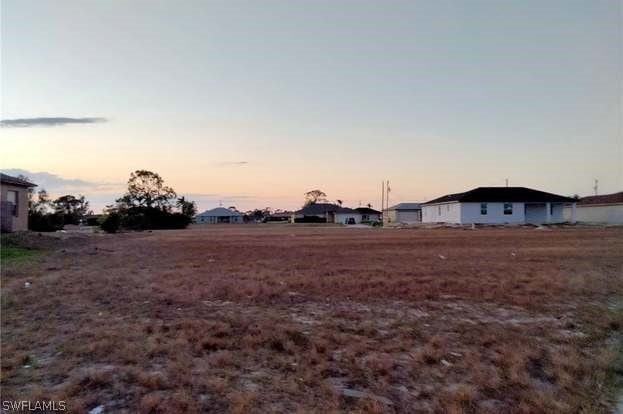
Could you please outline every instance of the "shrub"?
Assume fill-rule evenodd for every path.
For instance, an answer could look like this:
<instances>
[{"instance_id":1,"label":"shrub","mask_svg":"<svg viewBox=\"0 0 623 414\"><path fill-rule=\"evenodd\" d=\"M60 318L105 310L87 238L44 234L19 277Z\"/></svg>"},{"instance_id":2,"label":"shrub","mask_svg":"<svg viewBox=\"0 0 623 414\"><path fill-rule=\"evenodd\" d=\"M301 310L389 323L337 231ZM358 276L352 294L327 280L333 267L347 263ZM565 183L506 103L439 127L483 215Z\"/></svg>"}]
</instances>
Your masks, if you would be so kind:
<instances>
[{"instance_id":1,"label":"shrub","mask_svg":"<svg viewBox=\"0 0 623 414\"><path fill-rule=\"evenodd\" d=\"M163 229L182 229L188 226L191 222L191 218L181 213L172 213L157 208L143 207L132 207L124 211L122 218L121 225L125 228L136 230Z\"/></svg>"},{"instance_id":2,"label":"shrub","mask_svg":"<svg viewBox=\"0 0 623 414\"><path fill-rule=\"evenodd\" d=\"M312 216L305 216L301 218L295 218L294 222L297 223L326 223L326 219L324 217Z\"/></svg>"},{"instance_id":3,"label":"shrub","mask_svg":"<svg viewBox=\"0 0 623 414\"><path fill-rule=\"evenodd\" d=\"M92 216L87 218L86 220L86 224L89 226L98 226L103 219L103 216L99 215L95 216Z\"/></svg>"},{"instance_id":4,"label":"shrub","mask_svg":"<svg viewBox=\"0 0 623 414\"><path fill-rule=\"evenodd\" d=\"M39 212L30 212L28 218L28 226L30 230L41 232L51 232L59 230L63 228L64 224L63 215L61 214L47 214Z\"/></svg>"},{"instance_id":5,"label":"shrub","mask_svg":"<svg viewBox=\"0 0 623 414\"><path fill-rule=\"evenodd\" d=\"M116 233L120 226L121 222L121 218L119 214L120 213L112 212L103 217L100 226L101 229L108 233Z\"/></svg>"}]
</instances>

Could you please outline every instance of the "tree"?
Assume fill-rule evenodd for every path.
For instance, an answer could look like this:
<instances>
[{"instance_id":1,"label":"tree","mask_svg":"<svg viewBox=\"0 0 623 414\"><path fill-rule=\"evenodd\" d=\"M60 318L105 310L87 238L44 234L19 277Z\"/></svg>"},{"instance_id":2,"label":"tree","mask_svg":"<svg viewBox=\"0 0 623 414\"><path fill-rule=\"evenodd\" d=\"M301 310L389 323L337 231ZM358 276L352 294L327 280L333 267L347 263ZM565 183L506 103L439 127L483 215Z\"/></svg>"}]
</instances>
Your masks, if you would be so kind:
<instances>
[{"instance_id":1,"label":"tree","mask_svg":"<svg viewBox=\"0 0 623 414\"><path fill-rule=\"evenodd\" d=\"M76 197L72 195L66 195L58 198L53 202L55 209L59 212L69 215L83 216L89 214L89 202L85 199L84 195L80 195Z\"/></svg>"},{"instance_id":2,"label":"tree","mask_svg":"<svg viewBox=\"0 0 623 414\"><path fill-rule=\"evenodd\" d=\"M368 208L372 208L372 204L371 203L367 203L366 205Z\"/></svg>"},{"instance_id":3,"label":"tree","mask_svg":"<svg viewBox=\"0 0 623 414\"><path fill-rule=\"evenodd\" d=\"M195 202L186 200L184 196L183 196L179 198L178 197L176 205L181 213L190 218L194 217L195 216L197 212L197 208Z\"/></svg>"},{"instance_id":4,"label":"tree","mask_svg":"<svg viewBox=\"0 0 623 414\"><path fill-rule=\"evenodd\" d=\"M62 229L64 224L64 215L52 211L52 203L49 198L48 193L43 189L42 189L37 192L36 199L33 194L29 194L28 228L31 230L45 232L54 231Z\"/></svg>"},{"instance_id":5,"label":"tree","mask_svg":"<svg viewBox=\"0 0 623 414\"><path fill-rule=\"evenodd\" d=\"M32 213L44 214L48 212L48 211L51 206L51 201L47 192L45 189L41 189L41 190L37 192L36 200L30 193L29 196L29 212Z\"/></svg>"},{"instance_id":6,"label":"tree","mask_svg":"<svg viewBox=\"0 0 623 414\"><path fill-rule=\"evenodd\" d=\"M336 201L339 206L342 206L343 202L341 199L337 199Z\"/></svg>"},{"instance_id":7,"label":"tree","mask_svg":"<svg viewBox=\"0 0 623 414\"><path fill-rule=\"evenodd\" d=\"M63 215L65 223L74 224L78 224L84 216L90 213L89 207L89 203L82 194L77 197L70 195L65 195L58 198L52 202L53 207L56 213Z\"/></svg>"},{"instance_id":8,"label":"tree","mask_svg":"<svg viewBox=\"0 0 623 414\"><path fill-rule=\"evenodd\" d=\"M145 207L150 208L155 207L164 210L169 210L171 206L171 201L176 198L176 193L172 188L164 185L164 181L159 174L145 170L137 170L132 173L128 182L128 190L117 202L129 207Z\"/></svg>"},{"instance_id":9,"label":"tree","mask_svg":"<svg viewBox=\"0 0 623 414\"><path fill-rule=\"evenodd\" d=\"M317 189L306 192L304 195L305 195L305 206L312 204L314 204L320 201L326 201L326 197L327 195L322 191Z\"/></svg>"}]
</instances>

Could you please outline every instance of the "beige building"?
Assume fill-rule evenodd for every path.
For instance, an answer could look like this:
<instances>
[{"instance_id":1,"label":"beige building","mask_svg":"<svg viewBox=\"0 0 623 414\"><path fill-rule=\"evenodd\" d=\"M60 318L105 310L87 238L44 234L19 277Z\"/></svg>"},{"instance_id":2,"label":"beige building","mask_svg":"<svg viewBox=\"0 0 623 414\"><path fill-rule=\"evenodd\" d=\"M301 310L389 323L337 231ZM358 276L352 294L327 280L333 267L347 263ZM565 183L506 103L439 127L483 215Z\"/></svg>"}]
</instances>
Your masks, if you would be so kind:
<instances>
[{"instance_id":1,"label":"beige building","mask_svg":"<svg viewBox=\"0 0 623 414\"><path fill-rule=\"evenodd\" d=\"M605 195L589 196L581 198L577 201L576 214L576 221L580 223L595 224L602 224L623 225L623 191L621 192ZM564 208L564 215L567 221L571 221L572 209L569 205Z\"/></svg>"},{"instance_id":2,"label":"beige building","mask_svg":"<svg viewBox=\"0 0 623 414\"><path fill-rule=\"evenodd\" d=\"M28 230L28 202L29 204L28 194L29 188L37 186L36 185L21 179L0 173L0 212L1 232L7 232L24 231Z\"/></svg>"},{"instance_id":3,"label":"beige building","mask_svg":"<svg viewBox=\"0 0 623 414\"><path fill-rule=\"evenodd\" d=\"M399 223L408 224L418 223L422 221L422 208L420 203L414 203L410 202L408 203L400 203L386 209L383 215L383 220L385 224Z\"/></svg>"}]
</instances>

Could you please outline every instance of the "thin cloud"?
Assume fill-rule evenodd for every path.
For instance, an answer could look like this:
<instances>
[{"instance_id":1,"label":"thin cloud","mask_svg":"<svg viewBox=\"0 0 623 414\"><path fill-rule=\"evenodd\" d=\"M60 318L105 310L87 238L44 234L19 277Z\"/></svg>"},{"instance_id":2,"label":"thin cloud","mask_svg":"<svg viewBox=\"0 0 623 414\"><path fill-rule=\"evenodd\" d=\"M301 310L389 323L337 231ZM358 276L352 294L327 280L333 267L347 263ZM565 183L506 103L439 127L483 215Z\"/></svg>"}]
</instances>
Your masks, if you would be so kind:
<instances>
[{"instance_id":1,"label":"thin cloud","mask_svg":"<svg viewBox=\"0 0 623 414\"><path fill-rule=\"evenodd\" d=\"M247 161L227 161L225 162L220 162L216 163L216 165L221 166L244 166L249 164L249 162Z\"/></svg>"},{"instance_id":2,"label":"thin cloud","mask_svg":"<svg viewBox=\"0 0 623 414\"><path fill-rule=\"evenodd\" d=\"M0 121L0 127L11 128L43 127L60 126L72 124L88 124L99 123L109 121L105 118L99 117L71 118L69 117L38 117L36 118L6 119Z\"/></svg>"},{"instance_id":3,"label":"thin cloud","mask_svg":"<svg viewBox=\"0 0 623 414\"><path fill-rule=\"evenodd\" d=\"M66 193L70 194L79 192L84 193L101 193L122 191L124 187L124 183L99 182L79 179L65 178L55 174L47 172L34 172L26 170L13 168L11 169L3 169L2 171L7 174L13 176L17 176L21 175L29 178L29 180L37 185L39 189L45 189L51 193Z\"/></svg>"}]
</instances>

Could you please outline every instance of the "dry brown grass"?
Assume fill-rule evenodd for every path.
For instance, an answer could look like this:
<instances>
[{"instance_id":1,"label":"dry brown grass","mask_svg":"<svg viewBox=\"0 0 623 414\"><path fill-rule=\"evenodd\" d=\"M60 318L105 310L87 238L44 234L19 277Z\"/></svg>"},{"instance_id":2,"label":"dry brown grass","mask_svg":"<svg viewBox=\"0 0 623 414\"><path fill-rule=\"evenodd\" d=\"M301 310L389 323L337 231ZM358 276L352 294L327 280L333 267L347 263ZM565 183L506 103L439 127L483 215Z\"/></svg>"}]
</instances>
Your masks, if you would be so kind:
<instances>
[{"instance_id":1,"label":"dry brown grass","mask_svg":"<svg viewBox=\"0 0 623 414\"><path fill-rule=\"evenodd\" d=\"M622 328L623 236L622 229L563 229L399 230L248 226L194 228L184 231L106 235L44 243L52 252L31 263L2 266L2 399L65 399L72 412L83 412L102 403L108 411L157 413L205 411L252 412L437 412L460 413L607 412L610 406L611 364L616 355L608 345Z\"/></svg>"}]
</instances>

